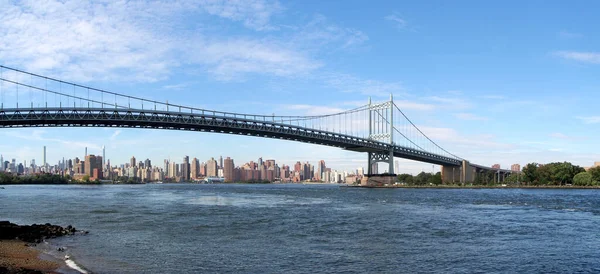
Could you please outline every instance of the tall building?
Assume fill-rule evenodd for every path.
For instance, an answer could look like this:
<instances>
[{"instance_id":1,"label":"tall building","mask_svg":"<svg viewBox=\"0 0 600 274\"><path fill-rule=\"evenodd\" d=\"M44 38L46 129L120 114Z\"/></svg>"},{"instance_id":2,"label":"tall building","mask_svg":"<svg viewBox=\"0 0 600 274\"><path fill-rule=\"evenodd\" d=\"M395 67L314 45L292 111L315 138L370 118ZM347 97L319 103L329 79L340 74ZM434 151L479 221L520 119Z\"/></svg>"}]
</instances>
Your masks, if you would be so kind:
<instances>
[{"instance_id":1,"label":"tall building","mask_svg":"<svg viewBox=\"0 0 600 274\"><path fill-rule=\"evenodd\" d=\"M224 181L227 182L233 182L235 181L234 174L234 160L229 157L227 157L224 162L223 170L224 176Z\"/></svg>"},{"instance_id":2,"label":"tall building","mask_svg":"<svg viewBox=\"0 0 600 274\"><path fill-rule=\"evenodd\" d=\"M325 162L324 160L320 160L317 169L318 175L317 179L319 180L323 180L323 172L325 172L326 166Z\"/></svg>"},{"instance_id":3,"label":"tall building","mask_svg":"<svg viewBox=\"0 0 600 274\"><path fill-rule=\"evenodd\" d=\"M190 169L189 156L184 156L183 162L181 165L181 172L182 172L181 176L183 181L189 181L190 179Z\"/></svg>"},{"instance_id":4,"label":"tall building","mask_svg":"<svg viewBox=\"0 0 600 274\"><path fill-rule=\"evenodd\" d=\"M223 168L223 163L224 165L223 161L223 157L221 156L220 155L219 162L219 166L217 167L222 168Z\"/></svg>"},{"instance_id":5,"label":"tall building","mask_svg":"<svg viewBox=\"0 0 600 274\"><path fill-rule=\"evenodd\" d=\"M174 162L170 162L169 164L168 177L172 179L176 177L177 177L177 164Z\"/></svg>"},{"instance_id":6,"label":"tall building","mask_svg":"<svg viewBox=\"0 0 600 274\"><path fill-rule=\"evenodd\" d=\"M0 155L0 171L4 171L4 162L3 155Z\"/></svg>"},{"instance_id":7,"label":"tall building","mask_svg":"<svg viewBox=\"0 0 600 274\"><path fill-rule=\"evenodd\" d=\"M199 169L199 161L197 158L193 158L191 163L190 174L190 178L193 180L198 179Z\"/></svg>"},{"instance_id":8,"label":"tall building","mask_svg":"<svg viewBox=\"0 0 600 274\"><path fill-rule=\"evenodd\" d=\"M165 159L164 162L164 172L168 177L169 175L169 160Z\"/></svg>"},{"instance_id":9,"label":"tall building","mask_svg":"<svg viewBox=\"0 0 600 274\"><path fill-rule=\"evenodd\" d=\"M101 179L102 177L102 157L100 156L96 156L92 154L85 156L84 166L84 170L85 174L91 177Z\"/></svg>"},{"instance_id":10,"label":"tall building","mask_svg":"<svg viewBox=\"0 0 600 274\"><path fill-rule=\"evenodd\" d=\"M152 167L151 162L151 160L147 158L144 162L144 167L149 168L151 168Z\"/></svg>"},{"instance_id":11,"label":"tall building","mask_svg":"<svg viewBox=\"0 0 600 274\"><path fill-rule=\"evenodd\" d=\"M515 164L511 165L511 171L521 171L521 167L520 164Z\"/></svg>"},{"instance_id":12,"label":"tall building","mask_svg":"<svg viewBox=\"0 0 600 274\"><path fill-rule=\"evenodd\" d=\"M105 164L106 159L105 154L105 147L103 144L102 149L102 168L104 169L106 162Z\"/></svg>"},{"instance_id":13,"label":"tall building","mask_svg":"<svg viewBox=\"0 0 600 274\"><path fill-rule=\"evenodd\" d=\"M217 161L213 158L211 156L211 159L207 161L207 172L206 176L209 177L217 177L218 173Z\"/></svg>"},{"instance_id":14,"label":"tall building","mask_svg":"<svg viewBox=\"0 0 600 274\"><path fill-rule=\"evenodd\" d=\"M136 165L136 159L133 155L130 160L130 165L131 167L135 167Z\"/></svg>"}]
</instances>

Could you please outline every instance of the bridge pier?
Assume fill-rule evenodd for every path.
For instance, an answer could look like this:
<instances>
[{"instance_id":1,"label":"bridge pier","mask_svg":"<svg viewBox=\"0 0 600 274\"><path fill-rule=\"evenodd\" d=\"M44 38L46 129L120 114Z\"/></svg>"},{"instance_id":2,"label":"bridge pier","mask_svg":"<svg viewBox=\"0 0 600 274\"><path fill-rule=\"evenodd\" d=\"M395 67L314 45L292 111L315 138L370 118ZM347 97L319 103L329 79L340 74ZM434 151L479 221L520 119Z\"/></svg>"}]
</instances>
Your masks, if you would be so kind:
<instances>
[{"instance_id":1,"label":"bridge pier","mask_svg":"<svg viewBox=\"0 0 600 274\"><path fill-rule=\"evenodd\" d=\"M455 182L464 183L470 183L474 181L476 174L476 168L470 165L469 161L463 160L460 166L441 166L441 175L443 183L457 183Z\"/></svg>"}]
</instances>

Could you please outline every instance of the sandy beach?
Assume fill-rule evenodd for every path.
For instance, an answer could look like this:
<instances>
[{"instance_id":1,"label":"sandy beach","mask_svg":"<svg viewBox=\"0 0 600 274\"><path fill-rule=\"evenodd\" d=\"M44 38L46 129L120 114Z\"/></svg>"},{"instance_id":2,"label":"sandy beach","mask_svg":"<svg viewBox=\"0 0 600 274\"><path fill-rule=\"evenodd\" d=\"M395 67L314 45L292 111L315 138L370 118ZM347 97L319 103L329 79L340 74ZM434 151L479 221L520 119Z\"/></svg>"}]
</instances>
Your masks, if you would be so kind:
<instances>
[{"instance_id":1,"label":"sandy beach","mask_svg":"<svg viewBox=\"0 0 600 274\"><path fill-rule=\"evenodd\" d=\"M56 262L43 260L39 258L40 252L31 247L28 247L25 242L17 240L0 240L0 273L59 273L58 268L67 267Z\"/></svg>"}]
</instances>

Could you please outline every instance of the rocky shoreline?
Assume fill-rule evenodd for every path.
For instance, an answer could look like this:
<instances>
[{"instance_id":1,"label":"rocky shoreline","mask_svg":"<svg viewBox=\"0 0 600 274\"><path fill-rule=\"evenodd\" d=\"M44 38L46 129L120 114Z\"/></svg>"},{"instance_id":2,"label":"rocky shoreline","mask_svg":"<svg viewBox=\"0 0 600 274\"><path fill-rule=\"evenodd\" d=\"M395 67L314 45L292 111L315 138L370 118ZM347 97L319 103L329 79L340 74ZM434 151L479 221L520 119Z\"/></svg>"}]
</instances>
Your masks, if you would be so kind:
<instances>
[{"instance_id":1,"label":"rocky shoreline","mask_svg":"<svg viewBox=\"0 0 600 274\"><path fill-rule=\"evenodd\" d=\"M36 273L57 273L55 270L61 267L59 264L42 260L38 258L39 252L30 247L42 242L46 239L49 239L79 233L86 234L89 232L78 230L70 225L65 227L54 225L48 223L44 224L22 225L15 224L8 221L0 221L0 274L9 273L31 274Z\"/></svg>"}]
</instances>

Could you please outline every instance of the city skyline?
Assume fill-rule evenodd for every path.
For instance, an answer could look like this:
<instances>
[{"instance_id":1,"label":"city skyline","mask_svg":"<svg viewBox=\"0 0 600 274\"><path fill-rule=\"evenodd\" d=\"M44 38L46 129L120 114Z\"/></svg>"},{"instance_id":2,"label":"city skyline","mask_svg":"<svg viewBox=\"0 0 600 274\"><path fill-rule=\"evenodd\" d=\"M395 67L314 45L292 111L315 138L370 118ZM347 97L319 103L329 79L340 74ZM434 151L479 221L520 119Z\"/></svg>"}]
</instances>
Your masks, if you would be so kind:
<instances>
[{"instance_id":1,"label":"city skyline","mask_svg":"<svg viewBox=\"0 0 600 274\"><path fill-rule=\"evenodd\" d=\"M449 151L472 162L488 166L498 163L504 168L516 163L567 161L585 167L598 160L600 142L595 138L600 115L589 97L597 93L599 42L592 27L598 20L592 11L600 4L592 2L583 10L567 3L521 4L515 10L502 3L461 2L446 6L443 12L427 3L403 3L389 2L374 6L359 2L345 3L345 10L333 3L260 1L224 2L213 5L175 1L168 3L90 3L49 1L42 3L1 3L0 8L2 35L1 64L96 87L151 99L217 110L260 114L301 115L333 113L363 104L371 97L376 101L383 101L392 93L398 105L429 136ZM2 129L1 153L23 159L40 159L38 146L49 146L48 162L58 162L64 156L49 152L51 146L66 155L73 155L85 147L98 156L104 143L112 161L124 162L132 155L147 154L154 161L193 153L197 155L228 155L235 159L250 159L257 155L292 163L296 160L323 160L349 170L359 166L366 167L366 155L327 147L276 140L218 134L106 128L32 128L28 129ZM400 173L415 173L431 170L431 165L397 158ZM17 100L16 91L3 91L2 106L14 106ZM25 105L34 100L31 91L23 90L19 102ZM50 37L39 43L35 37ZM506 22L500 27L494 22Z\"/></svg>"}]
</instances>

